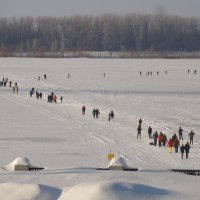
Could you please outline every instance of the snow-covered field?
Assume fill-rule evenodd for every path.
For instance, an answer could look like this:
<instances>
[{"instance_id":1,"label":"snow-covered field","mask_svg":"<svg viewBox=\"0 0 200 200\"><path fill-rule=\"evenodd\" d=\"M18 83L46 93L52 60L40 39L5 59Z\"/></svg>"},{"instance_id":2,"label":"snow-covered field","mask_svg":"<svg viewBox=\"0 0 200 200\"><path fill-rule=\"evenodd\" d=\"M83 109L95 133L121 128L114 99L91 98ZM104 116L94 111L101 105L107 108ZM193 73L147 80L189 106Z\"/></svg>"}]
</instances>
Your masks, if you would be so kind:
<instances>
[{"instance_id":1,"label":"snow-covered field","mask_svg":"<svg viewBox=\"0 0 200 200\"><path fill-rule=\"evenodd\" d=\"M19 58L0 58L0 80L6 77L14 83L18 83L19 93L14 95L10 87L0 87L0 187L0 200L119 200L164 199L168 200L177 199L198 199L199 191L200 177L186 175L169 171L167 169L200 169L200 59L190 60L184 59L174 60L154 59L150 60L106 59L47 59ZM149 145L147 129L150 124L154 131L162 131L169 139L175 131L176 134L180 125L183 129L184 142L189 141L188 134L192 129L195 133L194 142L190 150L189 159L181 159L180 153L168 153L167 148ZM129 167L140 168L138 172L118 171L101 171L95 169L107 167L109 163L106 155L111 151L117 157L122 157ZM46 168L44 170L20 172L12 170L12 161L19 157L27 157L32 165ZM30 99L29 91L33 87L44 94L42 100L37 100L35 94ZM47 103L47 97L52 91L57 95L59 103ZM141 140L136 138L139 117L143 119ZM98 108L100 112L99 119L94 119L92 115L93 108ZM114 121L108 122L108 114L112 109L115 114ZM82 105L86 105L86 115L82 115L81 110ZM147 71L153 71L153 75L146 76ZM42 77L47 73L47 81ZM59 99L63 95L63 104ZM196 68L198 74L193 74ZM40 75L41 81L37 80Z\"/></svg>"}]
</instances>

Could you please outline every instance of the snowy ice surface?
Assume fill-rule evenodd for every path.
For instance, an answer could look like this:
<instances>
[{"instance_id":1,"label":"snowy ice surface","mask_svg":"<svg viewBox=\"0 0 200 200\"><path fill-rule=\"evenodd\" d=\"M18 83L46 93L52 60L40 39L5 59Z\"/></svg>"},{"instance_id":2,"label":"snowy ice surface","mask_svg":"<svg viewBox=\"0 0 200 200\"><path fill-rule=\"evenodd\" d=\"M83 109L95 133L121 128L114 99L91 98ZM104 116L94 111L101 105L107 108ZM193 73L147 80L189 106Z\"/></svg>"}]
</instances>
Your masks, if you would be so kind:
<instances>
[{"instance_id":1,"label":"snowy ice surface","mask_svg":"<svg viewBox=\"0 0 200 200\"><path fill-rule=\"evenodd\" d=\"M0 109L1 113L0 124L0 186L0 200L7 200L69 200L91 199L96 200L103 199L116 200L121 199L125 200L142 199L187 199L198 200L200 177L172 172L168 170L176 168L187 169L200 169L200 59L190 59L169 60L161 59L85 59L81 58L73 59L46 59L24 58L0 58L0 80L6 77L14 83L18 82L19 94L13 94L10 87L0 87ZM161 131L166 134L168 138L178 131L179 125L184 129L183 133L184 139L181 143L188 141L188 134L191 129L195 132L194 143L191 148L188 160L180 158L180 153L168 153L167 148L148 145L152 140L147 137L147 129L150 124L154 131ZM103 168L108 166L107 155L110 151L123 157L129 167L140 168L138 172L122 171L96 170L96 168ZM37 171L9 171L2 169L18 157L27 157L30 161L38 166L45 167L45 170ZM29 92L32 87L44 94L42 100L37 100L34 95L30 99ZM139 117L143 118L142 129L142 139L136 139L138 122ZM47 97L52 91L58 96L58 103L47 103ZM99 119L94 119L92 115L93 108L98 108L100 112ZM108 114L112 109L116 115L113 121L108 122ZM81 110L82 105L86 105L86 115L82 115ZM153 72L152 76L145 75L148 71ZM42 77L46 72L47 80ZM59 99L63 95L63 104ZM198 74L193 74L196 68ZM138 75L141 70L142 76ZM40 75L41 81L37 80Z\"/></svg>"}]
</instances>

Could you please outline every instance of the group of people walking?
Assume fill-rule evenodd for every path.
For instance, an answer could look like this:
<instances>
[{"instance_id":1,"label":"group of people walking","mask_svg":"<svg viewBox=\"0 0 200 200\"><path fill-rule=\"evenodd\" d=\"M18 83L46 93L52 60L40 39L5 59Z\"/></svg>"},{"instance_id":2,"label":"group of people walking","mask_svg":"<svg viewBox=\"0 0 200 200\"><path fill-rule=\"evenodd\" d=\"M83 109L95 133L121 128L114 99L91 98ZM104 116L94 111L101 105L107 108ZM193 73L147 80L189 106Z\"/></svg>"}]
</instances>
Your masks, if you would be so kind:
<instances>
[{"instance_id":1,"label":"group of people walking","mask_svg":"<svg viewBox=\"0 0 200 200\"><path fill-rule=\"evenodd\" d=\"M98 108L94 108L92 111L93 118L94 118L98 119L100 114L100 112ZM112 121L114 119L115 115L114 111L112 110L111 110L108 115L108 121ZM82 115L85 115L86 113L86 108L84 104L81 109L82 113Z\"/></svg>"},{"instance_id":2,"label":"group of people walking","mask_svg":"<svg viewBox=\"0 0 200 200\"><path fill-rule=\"evenodd\" d=\"M7 87L8 83L9 84L9 88L12 88L13 95L14 94L18 94L19 90L17 83L16 81L13 87L12 87L12 83L11 79L10 82L8 78L4 78L3 76L2 81L0 81L0 87Z\"/></svg>"},{"instance_id":3,"label":"group of people walking","mask_svg":"<svg viewBox=\"0 0 200 200\"><path fill-rule=\"evenodd\" d=\"M171 153L174 147L175 153L178 153L180 147L181 157L183 160L183 156L185 152L186 154L186 159L188 159L189 152L190 148L190 145L193 145L193 140L195 133L191 130L189 134L188 135L190 140L190 144L188 141L184 146L183 142L180 146L180 141L183 141L183 130L180 126L178 132L178 136L174 133L172 137L168 139L167 140L167 136L161 132L158 135L158 133L156 130L152 137L152 128L150 125L148 128L148 135L149 139L153 139L153 142L148 143L151 145L157 146L157 142L159 147L163 147L167 146L168 148L168 152ZM139 125L138 128L139 130ZM139 131L138 132L139 134Z\"/></svg>"},{"instance_id":4,"label":"group of people walking","mask_svg":"<svg viewBox=\"0 0 200 200\"><path fill-rule=\"evenodd\" d=\"M42 92L37 91L36 89L36 92L34 87L32 87L29 93L30 93L30 97L32 97L35 92L36 96L36 99L40 100L39 99L41 100L43 95Z\"/></svg>"}]
</instances>

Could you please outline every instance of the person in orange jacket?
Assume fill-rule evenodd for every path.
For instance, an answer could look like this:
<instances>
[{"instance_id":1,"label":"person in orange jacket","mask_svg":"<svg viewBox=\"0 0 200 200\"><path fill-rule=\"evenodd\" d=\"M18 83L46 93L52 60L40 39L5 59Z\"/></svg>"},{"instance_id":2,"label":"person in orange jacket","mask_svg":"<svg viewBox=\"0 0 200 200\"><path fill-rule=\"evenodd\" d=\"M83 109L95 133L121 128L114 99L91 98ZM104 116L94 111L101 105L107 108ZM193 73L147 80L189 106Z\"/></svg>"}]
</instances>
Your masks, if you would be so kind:
<instances>
[{"instance_id":1,"label":"person in orange jacket","mask_svg":"<svg viewBox=\"0 0 200 200\"><path fill-rule=\"evenodd\" d=\"M171 153L172 151L173 143L171 137L168 141L167 145L168 149L168 152Z\"/></svg>"}]
</instances>

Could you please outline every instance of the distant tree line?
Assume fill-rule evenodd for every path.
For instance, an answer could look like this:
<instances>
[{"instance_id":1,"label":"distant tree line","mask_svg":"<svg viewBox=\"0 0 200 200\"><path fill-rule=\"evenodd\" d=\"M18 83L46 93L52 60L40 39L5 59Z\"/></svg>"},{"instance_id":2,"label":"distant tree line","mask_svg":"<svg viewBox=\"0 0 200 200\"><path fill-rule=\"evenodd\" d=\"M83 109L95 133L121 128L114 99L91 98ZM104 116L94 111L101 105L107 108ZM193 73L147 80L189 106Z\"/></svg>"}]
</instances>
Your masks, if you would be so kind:
<instances>
[{"instance_id":1,"label":"distant tree line","mask_svg":"<svg viewBox=\"0 0 200 200\"><path fill-rule=\"evenodd\" d=\"M42 17L34 18L30 17L16 18L0 18L0 52L54 52L77 51L200 51L200 19L192 17L189 18L177 16L163 15L150 15L130 14L122 16L110 14L106 14L101 16L76 16L59 18L51 17Z\"/></svg>"}]
</instances>

